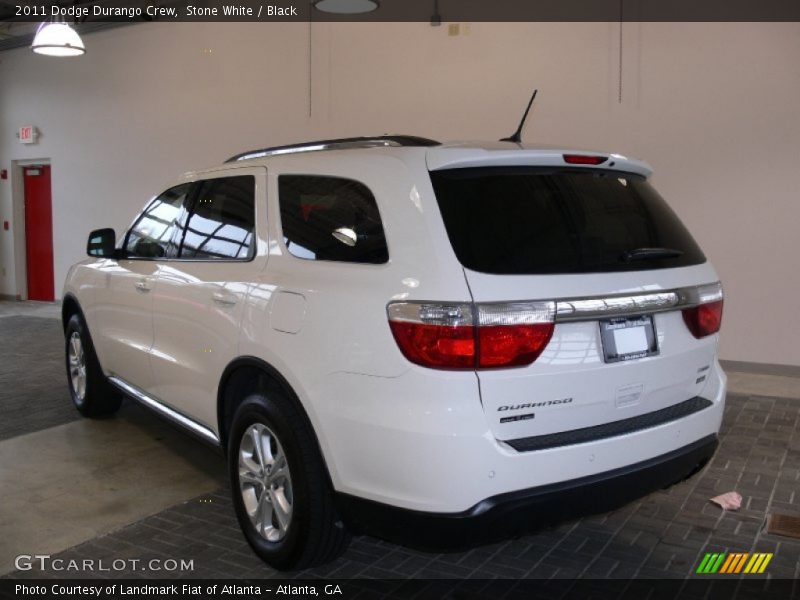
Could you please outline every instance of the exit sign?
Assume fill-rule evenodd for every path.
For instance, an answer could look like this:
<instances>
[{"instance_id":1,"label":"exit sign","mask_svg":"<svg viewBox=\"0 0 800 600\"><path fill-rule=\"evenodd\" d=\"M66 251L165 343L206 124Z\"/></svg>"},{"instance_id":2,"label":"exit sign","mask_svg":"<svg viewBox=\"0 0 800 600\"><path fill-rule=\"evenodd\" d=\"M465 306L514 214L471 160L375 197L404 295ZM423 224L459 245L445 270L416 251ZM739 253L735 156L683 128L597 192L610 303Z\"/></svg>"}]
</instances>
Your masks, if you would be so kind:
<instances>
[{"instance_id":1,"label":"exit sign","mask_svg":"<svg viewBox=\"0 0 800 600\"><path fill-rule=\"evenodd\" d=\"M37 134L36 130L34 126L24 126L19 128L18 136L20 143L25 144L30 144L35 143Z\"/></svg>"}]
</instances>

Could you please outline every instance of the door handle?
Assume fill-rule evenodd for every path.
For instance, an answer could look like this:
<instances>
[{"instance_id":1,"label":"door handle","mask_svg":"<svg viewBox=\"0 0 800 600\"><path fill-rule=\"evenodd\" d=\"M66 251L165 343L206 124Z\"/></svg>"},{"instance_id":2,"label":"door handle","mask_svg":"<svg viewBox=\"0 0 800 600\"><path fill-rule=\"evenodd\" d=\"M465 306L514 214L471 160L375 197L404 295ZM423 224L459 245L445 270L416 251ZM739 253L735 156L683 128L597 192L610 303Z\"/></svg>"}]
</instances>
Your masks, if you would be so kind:
<instances>
[{"instance_id":1,"label":"door handle","mask_svg":"<svg viewBox=\"0 0 800 600\"><path fill-rule=\"evenodd\" d=\"M148 279L143 279L135 283L135 288L139 291L143 292L147 292L151 291L152 287L151 281Z\"/></svg>"},{"instance_id":2,"label":"door handle","mask_svg":"<svg viewBox=\"0 0 800 600\"><path fill-rule=\"evenodd\" d=\"M212 296L213 301L218 304L229 306L235 305L237 301L237 297L233 294L222 292L214 292Z\"/></svg>"}]
</instances>

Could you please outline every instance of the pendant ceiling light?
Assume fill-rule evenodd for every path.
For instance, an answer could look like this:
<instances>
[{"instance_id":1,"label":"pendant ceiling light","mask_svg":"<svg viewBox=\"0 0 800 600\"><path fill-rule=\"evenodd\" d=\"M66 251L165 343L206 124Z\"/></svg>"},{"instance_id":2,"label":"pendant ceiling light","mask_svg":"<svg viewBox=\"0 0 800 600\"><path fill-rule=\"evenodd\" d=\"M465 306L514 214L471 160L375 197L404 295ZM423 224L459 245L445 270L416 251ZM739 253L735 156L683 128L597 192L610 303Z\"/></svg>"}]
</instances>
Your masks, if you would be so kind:
<instances>
[{"instance_id":1,"label":"pendant ceiling light","mask_svg":"<svg viewBox=\"0 0 800 600\"><path fill-rule=\"evenodd\" d=\"M359 14L371 12L377 9L380 6L378 0L314 0L313 4L316 9L324 12L338 14Z\"/></svg>"},{"instance_id":2,"label":"pendant ceiling light","mask_svg":"<svg viewBox=\"0 0 800 600\"><path fill-rule=\"evenodd\" d=\"M85 47L78 33L65 22L44 22L39 27L35 36L31 47L34 52L39 54L62 57L77 56L81 55L85 53Z\"/></svg>"}]
</instances>

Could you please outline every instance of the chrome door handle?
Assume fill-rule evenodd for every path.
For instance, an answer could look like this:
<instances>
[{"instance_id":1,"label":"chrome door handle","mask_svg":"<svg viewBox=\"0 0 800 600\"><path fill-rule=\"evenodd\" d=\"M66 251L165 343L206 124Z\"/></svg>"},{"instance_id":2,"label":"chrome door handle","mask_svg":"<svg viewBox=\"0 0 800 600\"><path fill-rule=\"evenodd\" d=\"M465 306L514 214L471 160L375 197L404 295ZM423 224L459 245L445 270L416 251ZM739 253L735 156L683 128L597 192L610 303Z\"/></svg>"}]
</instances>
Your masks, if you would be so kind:
<instances>
[{"instance_id":1,"label":"chrome door handle","mask_svg":"<svg viewBox=\"0 0 800 600\"><path fill-rule=\"evenodd\" d=\"M237 301L237 297L233 294L222 292L214 292L212 296L214 302L223 305L230 306L235 305Z\"/></svg>"},{"instance_id":2,"label":"chrome door handle","mask_svg":"<svg viewBox=\"0 0 800 600\"><path fill-rule=\"evenodd\" d=\"M140 291L145 292L149 292L152 288L151 284L149 280L141 280L135 283L135 288Z\"/></svg>"}]
</instances>

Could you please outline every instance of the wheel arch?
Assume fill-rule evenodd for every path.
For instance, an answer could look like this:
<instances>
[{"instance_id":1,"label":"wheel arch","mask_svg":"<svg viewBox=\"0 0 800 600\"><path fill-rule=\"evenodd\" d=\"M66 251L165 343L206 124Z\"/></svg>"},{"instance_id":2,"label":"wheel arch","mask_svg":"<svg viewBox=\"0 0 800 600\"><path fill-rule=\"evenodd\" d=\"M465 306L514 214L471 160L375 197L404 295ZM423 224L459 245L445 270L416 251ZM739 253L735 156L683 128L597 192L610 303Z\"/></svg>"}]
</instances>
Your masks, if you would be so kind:
<instances>
[{"instance_id":1,"label":"wheel arch","mask_svg":"<svg viewBox=\"0 0 800 600\"><path fill-rule=\"evenodd\" d=\"M76 297L71 292L64 295L62 300L61 313L62 327L65 332L70 318L73 314L78 314L85 324L86 320L80 305Z\"/></svg>"},{"instance_id":2,"label":"wheel arch","mask_svg":"<svg viewBox=\"0 0 800 600\"><path fill-rule=\"evenodd\" d=\"M235 359L226 367L220 380L217 399L217 415L220 444L223 453L227 455L228 435L233 416L242 399L251 391L268 389L272 386L278 387L300 412L315 442L330 482L331 481L329 467L315 428L304 405L290 383L274 366L259 358L252 356L243 356Z\"/></svg>"}]
</instances>

